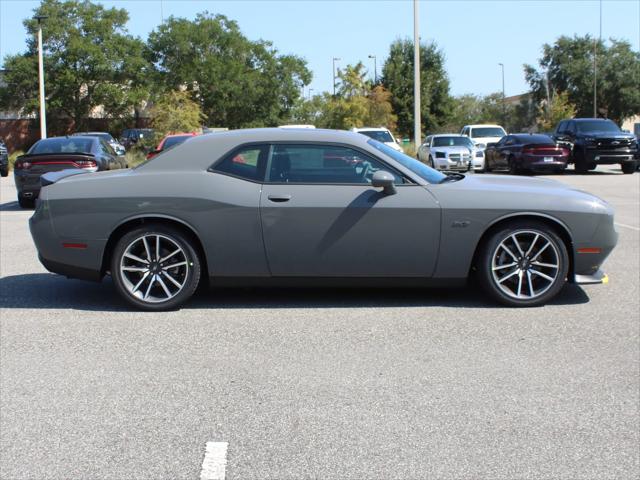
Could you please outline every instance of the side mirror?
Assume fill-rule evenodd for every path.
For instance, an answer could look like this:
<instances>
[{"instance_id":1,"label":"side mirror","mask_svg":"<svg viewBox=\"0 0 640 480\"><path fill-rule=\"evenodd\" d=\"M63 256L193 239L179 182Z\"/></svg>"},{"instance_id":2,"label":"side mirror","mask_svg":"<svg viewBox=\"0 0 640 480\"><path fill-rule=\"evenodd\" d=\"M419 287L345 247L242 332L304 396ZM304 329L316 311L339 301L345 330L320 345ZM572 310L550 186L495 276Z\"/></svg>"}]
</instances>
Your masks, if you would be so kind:
<instances>
[{"instance_id":1,"label":"side mirror","mask_svg":"<svg viewBox=\"0 0 640 480\"><path fill-rule=\"evenodd\" d=\"M395 179L393 175L387 171L379 170L374 173L372 177L372 186L376 188L383 188L384 194L388 195L392 195L397 193L396 188L394 183Z\"/></svg>"}]
</instances>

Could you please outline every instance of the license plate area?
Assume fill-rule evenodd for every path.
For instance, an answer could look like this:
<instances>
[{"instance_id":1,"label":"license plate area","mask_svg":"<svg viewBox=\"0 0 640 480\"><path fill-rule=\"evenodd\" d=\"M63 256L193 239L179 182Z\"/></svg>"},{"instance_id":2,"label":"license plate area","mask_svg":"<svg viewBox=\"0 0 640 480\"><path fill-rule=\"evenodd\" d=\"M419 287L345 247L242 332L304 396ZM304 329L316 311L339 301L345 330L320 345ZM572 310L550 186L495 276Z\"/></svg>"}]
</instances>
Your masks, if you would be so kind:
<instances>
[{"instance_id":1,"label":"license plate area","mask_svg":"<svg viewBox=\"0 0 640 480\"><path fill-rule=\"evenodd\" d=\"M547 156L543 158L543 161L546 162L553 162L554 160L554 158L553 157L549 157Z\"/></svg>"}]
</instances>

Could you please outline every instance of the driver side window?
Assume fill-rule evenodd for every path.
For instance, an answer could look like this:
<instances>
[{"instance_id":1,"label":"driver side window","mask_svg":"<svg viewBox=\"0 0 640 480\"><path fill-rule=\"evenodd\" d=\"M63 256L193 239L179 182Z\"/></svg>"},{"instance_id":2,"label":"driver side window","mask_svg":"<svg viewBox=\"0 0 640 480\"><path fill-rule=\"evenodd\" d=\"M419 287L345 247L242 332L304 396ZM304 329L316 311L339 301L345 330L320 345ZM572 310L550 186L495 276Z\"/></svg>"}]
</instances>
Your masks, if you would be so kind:
<instances>
[{"instance_id":1,"label":"driver side window","mask_svg":"<svg viewBox=\"0 0 640 480\"><path fill-rule=\"evenodd\" d=\"M384 170L394 175L396 184L402 184L404 179L389 167L376 159L359 151L346 147L331 145L293 145L275 144L273 148L268 170L268 176L267 181L271 183L329 184L370 184L373 174L379 170Z\"/></svg>"}]
</instances>

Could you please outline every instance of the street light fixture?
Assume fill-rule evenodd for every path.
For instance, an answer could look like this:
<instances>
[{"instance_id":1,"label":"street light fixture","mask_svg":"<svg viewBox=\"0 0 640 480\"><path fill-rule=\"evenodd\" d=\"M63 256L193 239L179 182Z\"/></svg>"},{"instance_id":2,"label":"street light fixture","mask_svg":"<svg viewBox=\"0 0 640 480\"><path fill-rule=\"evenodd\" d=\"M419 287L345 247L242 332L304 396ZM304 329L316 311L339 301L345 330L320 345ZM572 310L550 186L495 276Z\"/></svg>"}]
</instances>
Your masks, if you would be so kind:
<instances>
[{"instance_id":1,"label":"street light fixture","mask_svg":"<svg viewBox=\"0 0 640 480\"><path fill-rule=\"evenodd\" d=\"M38 58L39 80L39 95L40 117L40 122L41 138L47 138L46 117L45 98L44 75L43 57L42 36L42 22L49 17L40 15L34 17L38 23L38 31L37 35L38 45Z\"/></svg>"},{"instance_id":2,"label":"street light fixture","mask_svg":"<svg viewBox=\"0 0 640 480\"><path fill-rule=\"evenodd\" d=\"M506 101L505 90L504 69L504 64L502 63L498 63L501 67L502 73L502 95L503 123L503 127L507 128L506 127Z\"/></svg>"},{"instance_id":3,"label":"street light fixture","mask_svg":"<svg viewBox=\"0 0 640 480\"><path fill-rule=\"evenodd\" d=\"M414 0L414 12L413 10L414 16L414 141L416 150L422 143L421 124L421 99L420 95L421 91L420 80L420 46L419 23L419 17L418 0Z\"/></svg>"},{"instance_id":4,"label":"street light fixture","mask_svg":"<svg viewBox=\"0 0 640 480\"><path fill-rule=\"evenodd\" d=\"M333 94L335 97L336 93L336 70L335 63L336 61L340 61L342 59L335 57L334 56L332 60L333 68Z\"/></svg>"},{"instance_id":5,"label":"street light fixture","mask_svg":"<svg viewBox=\"0 0 640 480\"><path fill-rule=\"evenodd\" d=\"M368 58L374 60L374 85L377 85L377 57L374 55L368 55Z\"/></svg>"}]
</instances>

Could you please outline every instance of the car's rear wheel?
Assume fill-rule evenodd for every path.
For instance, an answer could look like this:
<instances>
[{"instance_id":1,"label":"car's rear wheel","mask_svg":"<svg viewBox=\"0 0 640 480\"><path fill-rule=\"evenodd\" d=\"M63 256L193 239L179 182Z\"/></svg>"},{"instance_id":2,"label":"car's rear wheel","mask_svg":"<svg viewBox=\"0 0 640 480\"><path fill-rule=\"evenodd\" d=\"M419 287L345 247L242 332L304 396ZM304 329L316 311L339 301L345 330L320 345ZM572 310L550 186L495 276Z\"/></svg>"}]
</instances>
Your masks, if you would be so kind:
<instances>
[{"instance_id":1,"label":"car's rear wheel","mask_svg":"<svg viewBox=\"0 0 640 480\"><path fill-rule=\"evenodd\" d=\"M0 167L0 176L3 177L7 177L9 173L8 165L4 167Z\"/></svg>"},{"instance_id":2,"label":"car's rear wheel","mask_svg":"<svg viewBox=\"0 0 640 480\"><path fill-rule=\"evenodd\" d=\"M201 262L191 240L179 230L163 225L146 225L127 232L116 244L111 261L111 272L118 292L130 303L139 308L154 311L170 310L178 307L190 298L197 288L201 274Z\"/></svg>"},{"instance_id":3,"label":"car's rear wheel","mask_svg":"<svg viewBox=\"0 0 640 480\"><path fill-rule=\"evenodd\" d=\"M521 307L529 307L543 305L554 297L565 284L569 266L569 258L565 244L553 229L543 223L538 222L518 221L509 224L492 234L484 244L477 267L482 285L491 296L505 305Z\"/></svg>"},{"instance_id":4,"label":"car's rear wheel","mask_svg":"<svg viewBox=\"0 0 640 480\"><path fill-rule=\"evenodd\" d=\"M516 161L515 157L511 156L510 158L509 156L509 174L512 175L518 175L520 172L520 170L516 162Z\"/></svg>"},{"instance_id":5,"label":"car's rear wheel","mask_svg":"<svg viewBox=\"0 0 640 480\"><path fill-rule=\"evenodd\" d=\"M26 198L23 196L19 194L18 197L18 203L21 208L27 209L31 209L35 207L35 200L31 198Z\"/></svg>"}]
</instances>

